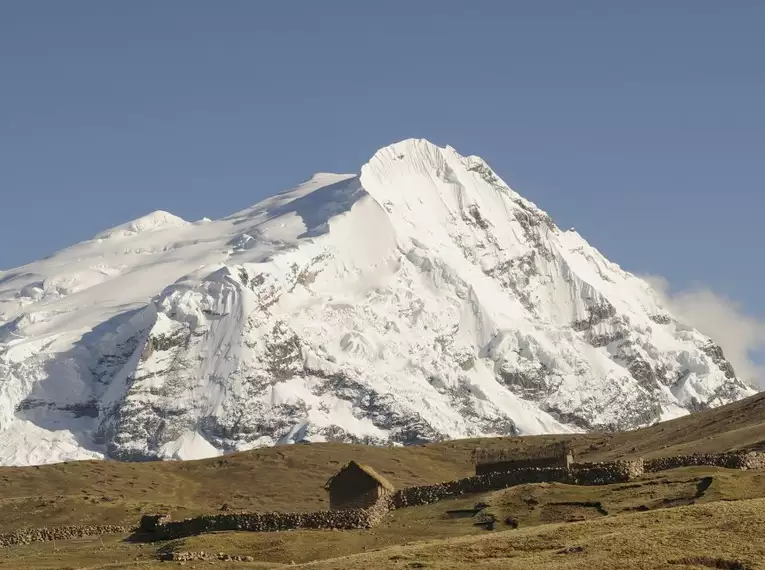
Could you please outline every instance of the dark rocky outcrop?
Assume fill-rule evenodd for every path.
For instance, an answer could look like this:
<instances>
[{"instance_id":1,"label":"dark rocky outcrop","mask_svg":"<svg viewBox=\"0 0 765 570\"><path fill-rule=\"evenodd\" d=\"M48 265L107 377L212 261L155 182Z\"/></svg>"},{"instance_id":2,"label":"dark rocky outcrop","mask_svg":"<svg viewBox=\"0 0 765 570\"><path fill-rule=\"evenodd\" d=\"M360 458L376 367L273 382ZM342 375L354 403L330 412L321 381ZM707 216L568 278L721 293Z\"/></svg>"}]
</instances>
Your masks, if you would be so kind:
<instances>
[{"instance_id":1,"label":"dark rocky outcrop","mask_svg":"<svg viewBox=\"0 0 765 570\"><path fill-rule=\"evenodd\" d=\"M726 359L720 346L711 342L701 349L706 355L710 357L715 364L720 368L728 379L735 379L735 372L730 362Z\"/></svg>"}]
</instances>

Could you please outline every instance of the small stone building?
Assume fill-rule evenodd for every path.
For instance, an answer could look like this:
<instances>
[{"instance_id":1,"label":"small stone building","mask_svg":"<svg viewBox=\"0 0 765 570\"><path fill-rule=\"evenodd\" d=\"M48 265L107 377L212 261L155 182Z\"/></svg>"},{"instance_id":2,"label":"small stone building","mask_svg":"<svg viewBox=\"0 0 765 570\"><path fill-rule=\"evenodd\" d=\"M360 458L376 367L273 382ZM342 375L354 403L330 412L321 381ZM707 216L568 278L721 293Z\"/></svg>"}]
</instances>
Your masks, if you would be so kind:
<instances>
[{"instance_id":1,"label":"small stone building","mask_svg":"<svg viewBox=\"0 0 765 570\"><path fill-rule=\"evenodd\" d=\"M392 493L395 489L392 484L370 467L351 461L327 481L325 488L329 493L330 505L331 510L359 508L366 508L372 506L379 498Z\"/></svg>"},{"instance_id":2,"label":"small stone building","mask_svg":"<svg viewBox=\"0 0 765 570\"><path fill-rule=\"evenodd\" d=\"M476 476L492 472L501 472L519 469L540 468L570 468L574 461L573 451L567 442L558 442L550 444L513 449L508 448L490 449L476 449L473 455Z\"/></svg>"}]
</instances>

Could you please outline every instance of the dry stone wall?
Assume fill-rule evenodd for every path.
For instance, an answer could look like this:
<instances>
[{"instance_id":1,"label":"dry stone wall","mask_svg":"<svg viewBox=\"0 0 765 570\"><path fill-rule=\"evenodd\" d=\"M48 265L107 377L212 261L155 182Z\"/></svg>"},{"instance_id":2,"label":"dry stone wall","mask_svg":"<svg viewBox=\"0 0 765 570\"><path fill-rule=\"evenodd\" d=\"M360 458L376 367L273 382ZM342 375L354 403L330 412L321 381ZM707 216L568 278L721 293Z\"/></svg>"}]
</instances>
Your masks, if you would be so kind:
<instances>
[{"instance_id":1,"label":"dry stone wall","mask_svg":"<svg viewBox=\"0 0 765 570\"><path fill-rule=\"evenodd\" d=\"M192 551L188 552L178 552L160 553L160 560L184 562L205 561L251 562L255 561L254 557L250 556L235 555L231 555L223 553L213 553L202 551Z\"/></svg>"},{"instance_id":2,"label":"dry stone wall","mask_svg":"<svg viewBox=\"0 0 765 570\"><path fill-rule=\"evenodd\" d=\"M412 506L429 504L445 499L468 494L484 492L506 488L515 485L527 483L559 481L567 483L570 479L569 469L561 468L531 468L504 472L493 472L457 480L430 485L411 487L396 491L393 496L393 508L401 508Z\"/></svg>"},{"instance_id":3,"label":"dry stone wall","mask_svg":"<svg viewBox=\"0 0 765 570\"><path fill-rule=\"evenodd\" d=\"M278 512L256 513L231 513L202 516L176 521L169 520L165 517L149 516L142 517L140 531L152 533L153 538L164 540L194 535L206 532L239 530L257 532L271 532L304 529L335 529L342 530L371 528L391 509L390 496L385 496L368 509L352 509L303 513L282 513Z\"/></svg>"},{"instance_id":4,"label":"dry stone wall","mask_svg":"<svg viewBox=\"0 0 765 570\"><path fill-rule=\"evenodd\" d=\"M697 454L682 456L663 457L644 460L645 472L653 472L682 467L704 465L717 466L732 469L746 470L753 469L765 469L765 453L757 452L738 453L732 452L730 453L706 454Z\"/></svg>"},{"instance_id":5,"label":"dry stone wall","mask_svg":"<svg viewBox=\"0 0 765 570\"><path fill-rule=\"evenodd\" d=\"M645 471L643 458L637 460L620 460L608 462L586 463L577 463L572 465L571 474L571 483L583 485L603 485L631 481L643 475Z\"/></svg>"},{"instance_id":6,"label":"dry stone wall","mask_svg":"<svg viewBox=\"0 0 765 570\"><path fill-rule=\"evenodd\" d=\"M88 536L111 534L123 534L131 531L134 527L130 526L110 525L72 525L70 526L48 527L29 529L24 529L7 534L0 534L0 547L6 547L47 541L60 540L66 540Z\"/></svg>"},{"instance_id":7,"label":"dry stone wall","mask_svg":"<svg viewBox=\"0 0 765 570\"><path fill-rule=\"evenodd\" d=\"M572 465L571 469L563 468L536 468L520 469L504 472L493 472L457 480L430 485L405 488L393 493L393 508L430 504L442 500L468 494L485 492L502 489L515 485L545 482L558 482L582 485L599 485L630 481L643 474L643 460L635 461L619 461L599 463L582 463Z\"/></svg>"}]
</instances>

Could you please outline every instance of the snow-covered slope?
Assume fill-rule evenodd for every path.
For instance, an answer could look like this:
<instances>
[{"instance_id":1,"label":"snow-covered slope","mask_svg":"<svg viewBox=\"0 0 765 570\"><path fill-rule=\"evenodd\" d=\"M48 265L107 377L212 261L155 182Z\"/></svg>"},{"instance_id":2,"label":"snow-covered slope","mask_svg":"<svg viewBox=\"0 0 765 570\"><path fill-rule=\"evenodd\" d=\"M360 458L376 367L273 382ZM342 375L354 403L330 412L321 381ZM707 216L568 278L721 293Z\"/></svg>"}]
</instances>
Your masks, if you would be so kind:
<instances>
[{"instance_id":1,"label":"snow-covered slope","mask_svg":"<svg viewBox=\"0 0 765 570\"><path fill-rule=\"evenodd\" d=\"M194 458L278 443L327 440L408 443L469 436L577 431L598 428L630 428L739 399L755 392L737 379L718 347L709 338L675 320L660 304L647 284L607 260L573 231L561 231L545 213L513 191L480 159L420 140L408 140L379 150L357 175L320 174L299 186L222 220L192 222L158 211L103 233L44 260L0 274L0 464L26 464L107 456L119 458Z\"/></svg>"}]
</instances>

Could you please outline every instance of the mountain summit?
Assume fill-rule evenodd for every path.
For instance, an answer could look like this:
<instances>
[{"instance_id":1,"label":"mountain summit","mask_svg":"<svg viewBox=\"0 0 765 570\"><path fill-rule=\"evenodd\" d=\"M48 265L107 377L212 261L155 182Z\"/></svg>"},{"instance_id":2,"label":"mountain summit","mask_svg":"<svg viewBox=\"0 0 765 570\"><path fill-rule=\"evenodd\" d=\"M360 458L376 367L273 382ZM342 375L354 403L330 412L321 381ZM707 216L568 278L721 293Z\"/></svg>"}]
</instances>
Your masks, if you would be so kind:
<instances>
[{"instance_id":1,"label":"mountain summit","mask_svg":"<svg viewBox=\"0 0 765 570\"><path fill-rule=\"evenodd\" d=\"M712 340L669 315L647 283L607 260L574 231L561 231L547 214L509 188L483 160L420 140L407 140L379 150L357 175L319 174L299 186L221 220L188 222L166 212L155 212L21 268L0 273L0 464L31 464L98 457L188 459L280 443L324 440L408 444L449 438L633 428L752 395Z\"/></svg>"}]
</instances>

